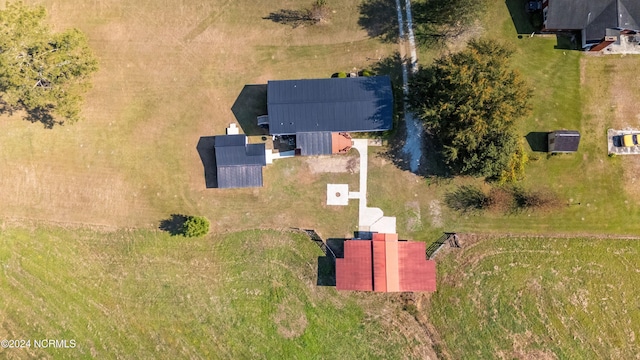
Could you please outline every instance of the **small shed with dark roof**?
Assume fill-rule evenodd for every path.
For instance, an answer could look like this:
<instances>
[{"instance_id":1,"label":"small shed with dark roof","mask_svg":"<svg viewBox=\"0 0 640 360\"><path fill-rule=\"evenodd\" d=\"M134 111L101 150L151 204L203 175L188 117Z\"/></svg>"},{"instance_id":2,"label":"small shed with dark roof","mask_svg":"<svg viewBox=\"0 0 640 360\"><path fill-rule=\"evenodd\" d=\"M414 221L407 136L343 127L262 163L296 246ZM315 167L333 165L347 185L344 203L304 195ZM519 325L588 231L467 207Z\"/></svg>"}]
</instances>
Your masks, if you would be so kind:
<instances>
[{"instance_id":1,"label":"small shed with dark roof","mask_svg":"<svg viewBox=\"0 0 640 360\"><path fill-rule=\"evenodd\" d=\"M577 151L579 146L580 138L580 133L575 130L559 130L548 133L548 152L553 153L572 153Z\"/></svg>"},{"instance_id":2,"label":"small shed with dark roof","mask_svg":"<svg viewBox=\"0 0 640 360\"><path fill-rule=\"evenodd\" d=\"M269 133L273 135L293 135L298 133L319 132L366 132L391 130L393 123L392 119L393 111L393 95L390 78L386 76L377 76L373 77L337 78L269 81L267 87L267 102L268 120L263 119L262 123L269 125Z\"/></svg>"},{"instance_id":3,"label":"small shed with dark roof","mask_svg":"<svg viewBox=\"0 0 640 360\"><path fill-rule=\"evenodd\" d=\"M246 135L223 135L214 137L214 147L217 176L217 188L234 188L257 187L263 186L262 167L266 165L266 159L265 144L248 144Z\"/></svg>"}]
</instances>

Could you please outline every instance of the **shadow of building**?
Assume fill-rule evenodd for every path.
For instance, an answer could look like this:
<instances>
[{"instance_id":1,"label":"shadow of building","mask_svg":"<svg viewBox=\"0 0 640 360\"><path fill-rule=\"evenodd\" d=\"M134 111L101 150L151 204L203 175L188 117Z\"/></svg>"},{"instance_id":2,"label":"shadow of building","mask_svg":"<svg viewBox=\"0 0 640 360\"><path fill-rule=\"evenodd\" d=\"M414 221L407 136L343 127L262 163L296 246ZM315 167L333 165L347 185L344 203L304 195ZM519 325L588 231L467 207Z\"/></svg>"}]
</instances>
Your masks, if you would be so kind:
<instances>
[{"instance_id":1,"label":"shadow of building","mask_svg":"<svg viewBox=\"0 0 640 360\"><path fill-rule=\"evenodd\" d=\"M525 137L532 151L537 152L548 152L548 143L547 141L549 132L529 132Z\"/></svg>"},{"instance_id":2,"label":"shadow of building","mask_svg":"<svg viewBox=\"0 0 640 360\"><path fill-rule=\"evenodd\" d=\"M269 131L257 125L257 117L263 115L267 114L267 84L260 84L256 85L245 85L233 105L231 109L244 133L248 136L263 135L267 135Z\"/></svg>"},{"instance_id":3,"label":"shadow of building","mask_svg":"<svg viewBox=\"0 0 640 360\"><path fill-rule=\"evenodd\" d=\"M206 137L201 137L196 147L202 162L204 170L206 188L218 188L217 177L217 170L215 154L214 148L215 144L215 136L208 136Z\"/></svg>"}]
</instances>

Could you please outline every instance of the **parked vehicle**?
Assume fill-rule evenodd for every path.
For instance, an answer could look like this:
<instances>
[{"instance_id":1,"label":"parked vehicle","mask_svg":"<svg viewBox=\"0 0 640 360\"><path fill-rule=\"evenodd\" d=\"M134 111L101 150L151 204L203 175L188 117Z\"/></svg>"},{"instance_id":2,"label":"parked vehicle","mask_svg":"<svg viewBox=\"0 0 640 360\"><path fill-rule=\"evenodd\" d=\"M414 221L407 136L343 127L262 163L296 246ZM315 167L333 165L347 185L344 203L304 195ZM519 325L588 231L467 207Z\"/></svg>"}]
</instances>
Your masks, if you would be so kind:
<instances>
[{"instance_id":1,"label":"parked vehicle","mask_svg":"<svg viewBox=\"0 0 640 360\"><path fill-rule=\"evenodd\" d=\"M631 147L636 146L639 144L638 139L638 135L640 134L626 134L621 136L621 145L625 147Z\"/></svg>"}]
</instances>

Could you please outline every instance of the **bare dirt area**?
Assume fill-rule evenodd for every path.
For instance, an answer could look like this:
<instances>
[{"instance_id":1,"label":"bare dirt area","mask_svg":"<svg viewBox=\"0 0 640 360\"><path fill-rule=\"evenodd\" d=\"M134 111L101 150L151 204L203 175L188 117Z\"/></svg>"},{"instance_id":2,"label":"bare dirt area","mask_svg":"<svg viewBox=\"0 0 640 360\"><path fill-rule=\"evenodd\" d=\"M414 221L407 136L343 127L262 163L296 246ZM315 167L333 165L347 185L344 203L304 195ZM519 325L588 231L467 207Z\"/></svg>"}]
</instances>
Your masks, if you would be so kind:
<instances>
[{"instance_id":1,"label":"bare dirt area","mask_svg":"<svg viewBox=\"0 0 640 360\"><path fill-rule=\"evenodd\" d=\"M324 156L310 157L305 160L311 172L315 174L322 173L358 173L360 169L359 161L359 157L350 155L346 156Z\"/></svg>"},{"instance_id":2,"label":"bare dirt area","mask_svg":"<svg viewBox=\"0 0 640 360\"><path fill-rule=\"evenodd\" d=\"M304 305L302 301L293 295L289 295L283 299L282 303L278 305L277 309L274 315L274 322L276 325L278 333L285 338L289 339L298 337L304 333L308 323L304 310Z\"/></svg>"},{"instance_id":3,"label":"bare dirt area","mask_svg":"<svg viewBox=\"0 0 640 360\"><path fill-rule=\"evenodd\" d=\"M378 294L374 297L370 297L360 296L359 301L363 308L371 310L366 314L370 317L376 318L384 324L386 328L395 330L391 336L402 334L412 345L410 353L406 354L406 358L412 358L430 360L436 360L439 358L434 348L434 343L432 335L438 335L430 332L429 325L422 305L424 301L423 297L428 297L428 294L401 293L402 294L388 293L386 294Z\"/></svg>"}]
</instances>

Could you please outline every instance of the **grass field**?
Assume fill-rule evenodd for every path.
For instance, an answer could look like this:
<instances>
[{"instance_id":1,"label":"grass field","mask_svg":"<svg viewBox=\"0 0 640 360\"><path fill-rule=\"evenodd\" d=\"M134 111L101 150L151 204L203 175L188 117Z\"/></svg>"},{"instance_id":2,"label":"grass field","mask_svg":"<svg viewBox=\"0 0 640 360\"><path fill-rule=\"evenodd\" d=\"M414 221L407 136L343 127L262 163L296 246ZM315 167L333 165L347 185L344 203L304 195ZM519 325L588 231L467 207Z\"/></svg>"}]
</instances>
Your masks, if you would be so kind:
<instances>
[{"instance_id":1,"label":"grass field","mask_svg":"<svg viewBox=\"0 0 640 360\"><path fill-rule=\"evenodd\" d=\"M318 171L319 161L300 158L277 162L264 170L265 188L228 190L206 189L202 164L196 149L200 137L223 133L225 126L237 120L232 109L246 84L263 84L270 79L326 77L338 71L375 66L398 49L397 45L370 38L358 24L360 0L335 1L330 4L335 11L329 25L293 28L264 18L274 11L309 7L308 0L268 1L105 1L35 0L28 3L45 5L54 28L78 27L86 33L101 65L87 98L81 123L48 129L5 114L0 120L0 291L11 296L0 296L0 338L75 338L78 349L0 352L0 357L109 358L185 358L425 358L432 353L424 327L403 309L400 295L338 293L331 287L316 287L316 259L322 253L306 238L281 230L291 227L314 228L325 238L349 236L356 229L357 206L330 208L323 204L327 182L357 185L357 176L345 168L337 172ZM486 186L480 179L425 179L399 169L381 148L370 148L369 205L382 208L388 216L397 216L399 236L429 242L445 231L552 235L552 239L513 238L472 242L473 246L439 258L439 290L420 314L435 325L436 349L454 359L459 358L626 358L638 353L638 300L634 298L638 268L638 243L577 238L581 235L640 234L640 193L637 183L640 158L607 158L606 128L640 127L637 111L640 57L592 57L576 51L556 49L556 37L519 36L508 8L524 9L516 0L490 0L486 17L475 31L514 48L513 64L532 84L532 114L520 126L521 135L564 128L579 129L583 136L578 154L548 157L538 152L528 166L524 186L552 188L568 206L550 213L464 215L450 211L442 203L443 194L466 182ZM157 230L159 222L174 213L203 215L212 220L212 236L194 240L172 238ZM420 63L429 63L436 50L420 49ZM256 105L252 99L239 107Z\"/></svg>"},{"instance_id":2,"label":"grass field","mask_svg":"<svg viewBox=\"0 0 640 360\"><path fill-rule=\"evenodd\" d=\"M0 349L0 357L13 359L42 358L169 358L295 358L316 359L373 357L382 358L423 358L429 349L416 322L398 304L398 295L365 296L355 293L339 293L332 287L316 287L316 260L323 252L307 238L295 233L268 231L250 231L210 237L197 240L171 237L161 233L145 231L119 231L108 234L82 230L70 231L55 228L13 228L0 231L0 293L0 339L74 339L78 346L73 349Z\"/></svg>"},{"instance_id":3,"label":"grass field","mask_svg":"<svg viewBox=\"0 0 640 360\"><path fill-rule=\"evenodd\" d=\"M579 238L521 238L481 239L469 238L463 249L453 251L439 258L439 288L432 298L428 312L431 320L444 342L443 348L451 359L475 358L490 359L633 359L640 353L640 301L635 290L640 286L640 242L619 240L595 240Z\"/></svg>"}]
</instances>

